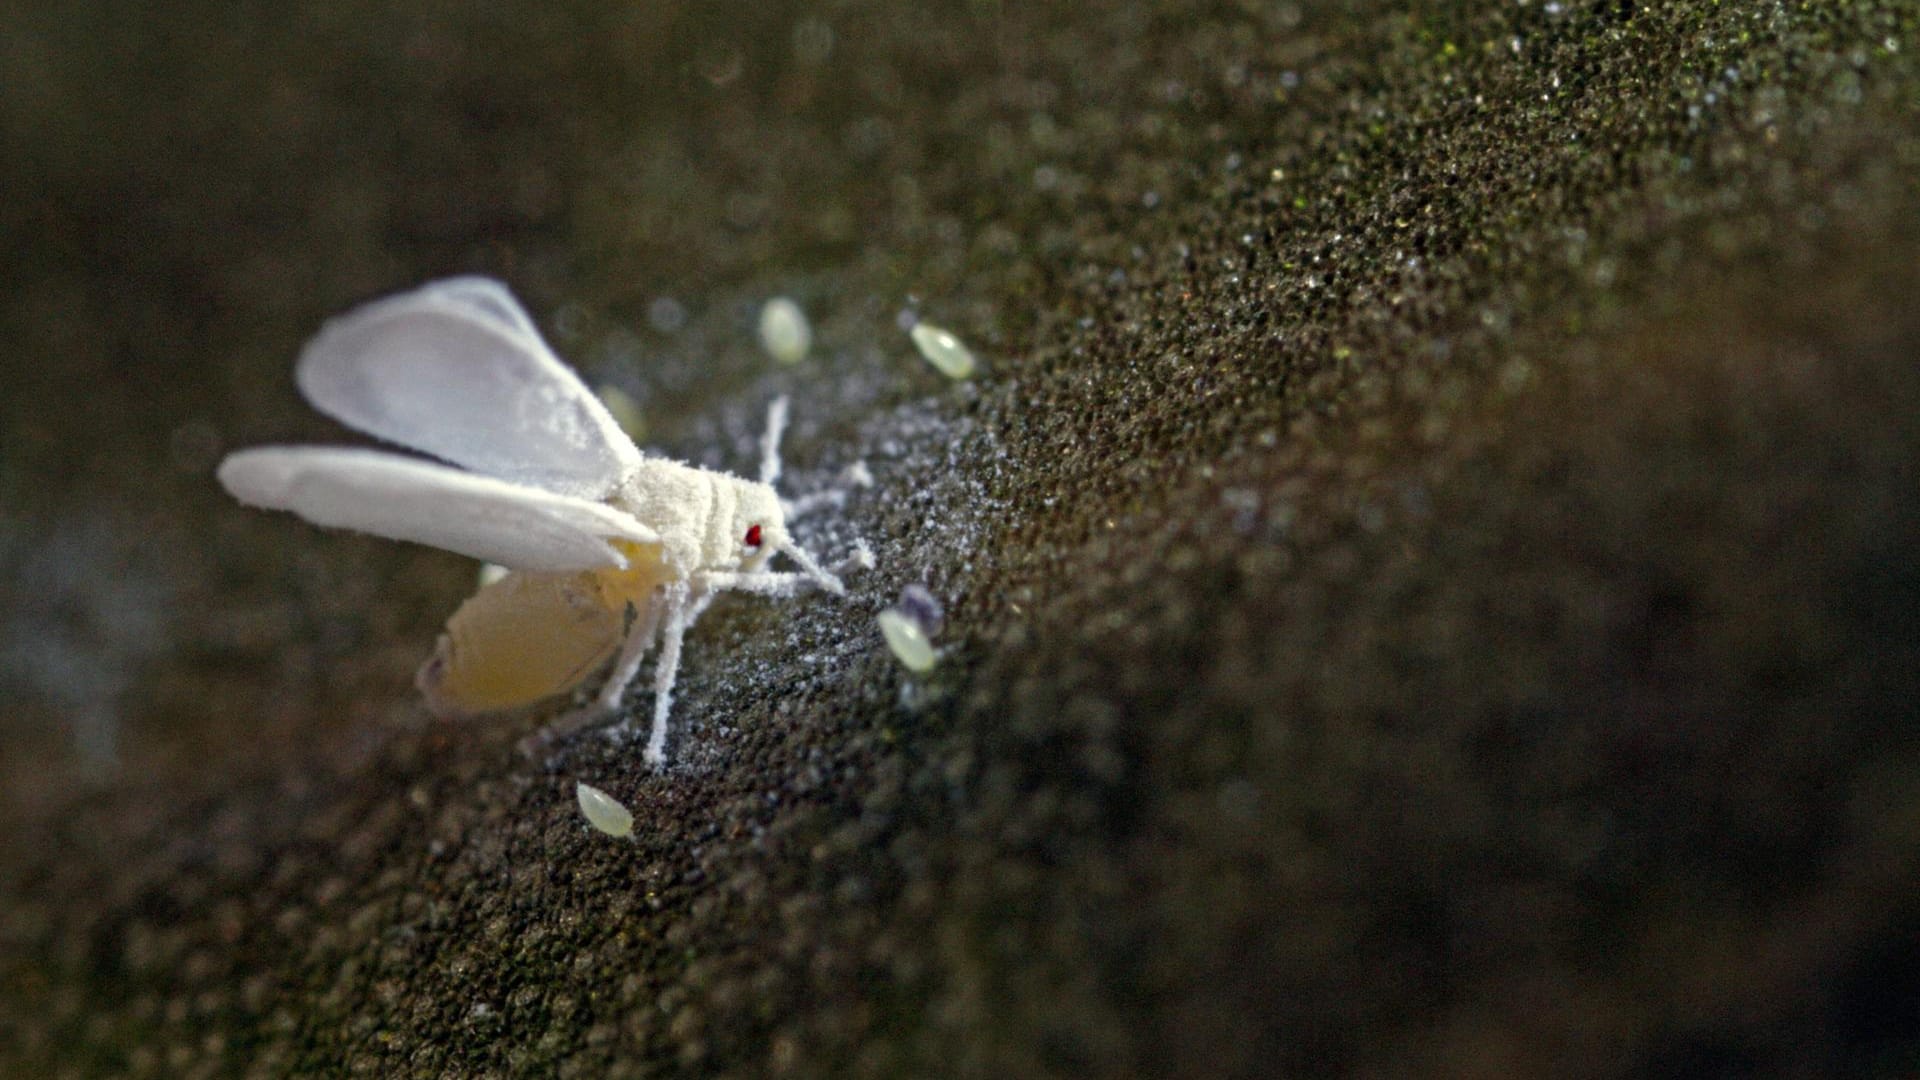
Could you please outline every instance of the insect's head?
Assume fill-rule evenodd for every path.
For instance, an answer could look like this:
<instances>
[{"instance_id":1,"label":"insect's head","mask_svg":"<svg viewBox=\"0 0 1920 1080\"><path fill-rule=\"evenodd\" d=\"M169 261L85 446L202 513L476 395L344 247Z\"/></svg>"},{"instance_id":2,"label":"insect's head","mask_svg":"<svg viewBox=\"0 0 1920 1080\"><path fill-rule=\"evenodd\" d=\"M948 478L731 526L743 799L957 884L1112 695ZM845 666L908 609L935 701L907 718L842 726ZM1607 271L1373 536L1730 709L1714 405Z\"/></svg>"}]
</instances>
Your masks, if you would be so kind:
<instances>
[{"instance_id":1,"label":"insect's head","mask_svg":"<svg viewBox=\"0 0 1920 1080\"><path fill-rule=\"evenodd\" d=\"M739 480L733 535L738 538L742 573L764 569L775 553L783 553L808 576L830 591L839 594L844 592L844 587L837 577L823 569L807 552L796 544L788 532L782 503L770 484Z\"/></svg>"},{"instance_id":2,"label":"insect's head","mask_svg":"<svg viewBox=\"0 0 1920 1080\"><path fill-rule=\"evenodd\" d=\"M784 513L779 498L770 485L742 481L738 483L732 534L738 545L741 571L752 571L763 568L776 552L789 548L792 543L786 529Z\"/></svg>"}]
</instances>

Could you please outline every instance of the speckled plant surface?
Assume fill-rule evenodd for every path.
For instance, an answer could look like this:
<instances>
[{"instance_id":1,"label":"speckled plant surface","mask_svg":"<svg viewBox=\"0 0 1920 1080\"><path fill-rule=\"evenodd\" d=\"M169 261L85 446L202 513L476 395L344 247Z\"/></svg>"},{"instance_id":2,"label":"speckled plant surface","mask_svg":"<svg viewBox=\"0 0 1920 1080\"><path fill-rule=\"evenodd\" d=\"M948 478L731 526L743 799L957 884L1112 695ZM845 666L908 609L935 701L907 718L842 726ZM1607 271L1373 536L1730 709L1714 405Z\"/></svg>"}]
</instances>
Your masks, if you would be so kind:
<instances>
[{"instance_id":1,"label":"speckled plant surface","mask_svg":"<svg viewBox=\"0 0 1920 1080\"><path fill-rule=\"evenodd\" d=\"M1920 114L1920 4L1888 1L732 5L570 3L135 6L87 1L0 10L0 705L0 1074L11 1076L1331 1076L1912 1075L1920 1062ZM423 714L409 678L475 574L459 557L318 530L231 504L210 477L225 450L268 441L355 441L297 400L291 358L322 318L372 295L463 270L508 279L572 363L634 397L655 450L746 473L766 401L791 393L790 483L806 491L864 460L877 484L800 534L829 557L864 539L880 558L844 601L727 599L691 637L667 771L589 727L529 741L564 709L450 725ZM874 616L916 581L946 606L939 666L912 676L884 648ZM784 294L813 320L811 356L781 367L756 342L759 305ZM974 380L952 384L917 357L904 329L917 316L952 330L982 358ZM633 808L630 840L594 832L574 804L582 780Z\"/></svg>"}]
</instances>

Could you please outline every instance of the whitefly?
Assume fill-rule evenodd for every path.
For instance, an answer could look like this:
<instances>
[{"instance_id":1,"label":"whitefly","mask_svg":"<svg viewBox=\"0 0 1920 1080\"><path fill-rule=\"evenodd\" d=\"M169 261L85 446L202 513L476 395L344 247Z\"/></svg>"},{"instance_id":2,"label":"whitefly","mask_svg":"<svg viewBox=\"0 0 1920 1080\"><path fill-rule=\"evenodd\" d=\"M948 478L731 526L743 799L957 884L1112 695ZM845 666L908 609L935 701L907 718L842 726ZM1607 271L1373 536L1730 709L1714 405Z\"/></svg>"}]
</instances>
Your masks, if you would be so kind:
<instances>
[{"instance_id":1,"label":"whitefly","mask_svg":"<svg viewBox=\"0 0 1920 1080\"><path fill-rule=\"evenodd\" d=\"M232 453L217 470L221 483L244 503L293 512L316 524L426 544L506 567L456 611L416 681L432 710L452 716L514 709L569 692L605 671L594 710L614 714L649 653L655 653L653 720L644 751L648 764L664 764L667 723L685 635L717 595L735 591L786 598L807 585L844 596L843 583L796 543L787 525L809 506L838 505L831 497L788 503L776 493L786 400L771 404L758 479L748 479L642 454L609 408L554 354L516 298L498 281L470 277L448 279L362 306L328 322L302 352L295 378L314 406L357 429L425 456L361 448L259 447ZM776 554L797 566L792 572L771 569Z\"/></svg>"}]
</instances>

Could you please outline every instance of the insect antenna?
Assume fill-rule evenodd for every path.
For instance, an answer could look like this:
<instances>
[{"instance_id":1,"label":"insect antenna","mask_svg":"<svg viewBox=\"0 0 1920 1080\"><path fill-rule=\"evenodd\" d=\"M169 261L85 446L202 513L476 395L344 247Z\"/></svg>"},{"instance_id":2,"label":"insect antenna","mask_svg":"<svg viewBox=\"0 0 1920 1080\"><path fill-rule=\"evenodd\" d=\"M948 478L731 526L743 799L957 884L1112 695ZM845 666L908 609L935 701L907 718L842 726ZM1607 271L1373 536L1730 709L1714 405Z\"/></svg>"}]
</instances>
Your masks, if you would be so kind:
<instances>
[{"instance_id":1,"label":"insect antenna","mask_svg":"<svg viewBox=\"0 0 1920 1080\"><path fill-rule=\"evenodd\" d=\"M845 595L845 587L838 577L821 567L813 557L797 545L790 542L783 545L780 550L796 563L804 573L830 592L836 595Z\"/></svg>"}]
</instances>

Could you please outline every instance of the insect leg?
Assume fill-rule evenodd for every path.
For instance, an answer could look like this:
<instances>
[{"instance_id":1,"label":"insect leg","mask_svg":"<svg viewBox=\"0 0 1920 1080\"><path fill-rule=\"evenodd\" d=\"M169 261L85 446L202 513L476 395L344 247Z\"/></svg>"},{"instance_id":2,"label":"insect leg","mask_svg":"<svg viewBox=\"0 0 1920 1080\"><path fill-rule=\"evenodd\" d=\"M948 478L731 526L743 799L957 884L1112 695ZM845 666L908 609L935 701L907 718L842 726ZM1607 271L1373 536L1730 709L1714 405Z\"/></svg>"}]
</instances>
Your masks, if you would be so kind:
<instances>
[{"instance_id":1,"label":"insect leg","mask_svg":"<svg viewBox=\"0 0 1920 1080\"><path fill-rule=\"evenodd\" d=\"M789 558L799 565L806 576L814 580L829 592L839 596L845 596L845 587L838 577L822 568L805 550L789 542L782 549Z\"/></svg>"},{"instance_id":2,"label":"insect leg","mask_svg":"<svg viewBox=\"0 0 1920 1080\"><path fill-rule=\"evenodd\" d=\"M705 572L697 575L702 586L713 591L741 591L760 595L785 596L793 594L799 586L811 580L804 574L760 571L747 573L727 572Z\"/></svg>"},{"instance_id":3,"label":"insect leg","mask_svg":"<svg viewBox=\"0 0 1920 1080\"><path fill-rule=\"evenodd\" d=\"M769 406L767 428L761 441L762 457L760 472L760 483L771 486L777 481L782 470L779 446L788 418L788 399L784 394L775 398Z\"/></svg>"},{"instance_id":4,"label":"insect leg","mask_svg":"<svg viewBox=\"0 0 1920 1080\"><path fill-rule=\"evenodd\" d=\"M625 690L638 673L645 655L652 645L659 631L663 603L656 594L650 596L629 630L621 652L610 673L597 701L599 710L610 713L617 709Z\"/></svg>"},{"instance_id":5,"label":"insect leg","mask_svg":"<svg viewBox=\"0 0 1920 1080\"><path fill-rule=\"evenodd\" d=\"M871 487L874 482L872 475L863 462L856 462L842 471L837 486L789 499L782 499L783 513L789 521L810 514L823 507L843 507L854 489Z\"/></svg>"},{"instance_id":6,"label":"insect leg","mask_svg":"<svg viewBox=\"0 0 1920 1080\"><path fill-rule=\"evenodd\" d=\"M649 765L657 768L664 765L667 726L675 683L685 634L712 601L714 592L701 588L689 589L685 586L670 587L660 605L665 608L663 641L655 672L655 704L652 726L644 758Z\"/></svg>"},{"instance_id":7,"label":"insect leg","mask_svg":"<svg viewBox=\"0 0 1920 1080\"><path fill-rule=\"evenodd\" d=\"M843 489L831 489L800 496L790 500L782 500L783 515L790 521L813 512L822 507L829 506L837 508L845 504L848 493Z\"/></svg>"}]
</instances>

